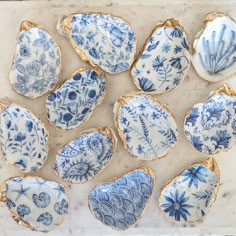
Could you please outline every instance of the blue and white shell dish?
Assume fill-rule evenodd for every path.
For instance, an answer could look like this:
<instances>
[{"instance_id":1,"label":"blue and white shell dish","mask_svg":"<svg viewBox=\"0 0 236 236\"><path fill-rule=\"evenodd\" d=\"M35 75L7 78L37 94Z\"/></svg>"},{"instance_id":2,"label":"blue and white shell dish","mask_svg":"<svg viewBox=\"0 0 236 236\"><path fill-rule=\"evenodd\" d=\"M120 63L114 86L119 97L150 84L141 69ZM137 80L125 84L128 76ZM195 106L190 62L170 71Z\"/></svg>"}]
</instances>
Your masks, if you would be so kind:
<instances>
[{"instance_id":1,"label":"blue and white shell dish","mask_svg":"<svg viewBox=\"0 0 236 236\"><path fill-rule=\"evenodd\" d=\"M222 151L226 151L230 149L236 142L236 93L229 85L225 84L219 87L216 91L212 92L208 98L204 101L193 106L186 114L184 122L184 131L187 139L197 151L207 154L216 154Z\"/></svg>"},{"instance_id":2,"label":"blue and white shell dish","mask_svg":"<svg viewBox=\"0 0 236 236\"><path fill-rule=\"evenodd\" d=\"M236 40L236 21L230 16L226 14L217 12L207 14L202 21L205 25L203 29L196 35L194 42L194 52L192 60L193 65L200 76L204 79L211 82L217 82L230 77L236 73L235 65L236 59L236 46L235 48Z\"/></svg>"},{"instance_id":3,"label":"blue and white shell dish","mask_svg":"<svg viewBox=\"0 0 236 236\"><path fill-rule=\"evenodd\" d=\"M89 63L93 66L99 68L105 72L112 74L120 73L129 69L134 59L136 48L136 39L134 33L126 21L118 17L104 13L78 13L77 14L73 14L64 17L59 22L58 27L58 31L65 35L69 40L72 46L79 55L81 59Z\"/></svg>"},{"instance_id":4,"label":"blue and white shell dish","mask_svg":"<svg viewBox=\"0 0 236 236\"><path fill-rule=\"evenodd\" d=\"M136 93L132 92L119 98L118 102L115 104L114 109L115 124L120 137L123 142L125 147L132 156L138 159L145 160L151 160L158 159L165 156L172 149L176 146L178 134L177 124L174 117L167 107L152 96L142 93Z\"/></svg>"},{"instance_id":5,"label":"blue and white shell dish","mask_svg":"<svg viewBox=\"0 0 236 236\"><path fill-rule=\"evenodd\" d=\"M20 32L17 41L16 49L15 54L10 72L10 82L14 90L19 94L29 98L36 98L46 93L54 88L59 78L59 75L61 71L61 52L59 47L55 41L49 33L43 28L29 21L22 21L20 28Z\"/></svg>"},{"instance_id":6,"label":"blue and white shell dish","mask_svg":"<svg viewBox=\"0 0 236 236\"><path fill-rule=\"evenodd\" d=\"M17 104L6 101L0 100L0 107L1 109L0 114L0 143L3 157L6 163L16 166L21 172L28 173L38 171L44 164L47 158L49 149L49 134L46 127L43 122L38 119L31 111Z\"/></svg>"},{"instance_id":7,"label":"blue and white shell dish","mask_svg":"<svg viewBox=\"0 0 236 236\"><path fill-rule=\"evenodd\" d=\"M175 177L166 183L161 189L159 200L159 206L161 210L168 218L177 222L194 222L202 220L206 216L216 199L219 186L220 182L220 172L218 166L216 162L213 158L209 158L206 160L197 162L192 164L186 168L182 171Z\"/></svg>"},{"instance_id":8,"label":"blue and white shell dish","mask_svg":"<svg viewBox=\"0 0 236 236\"><path fill-rule=\"evenodd\" d=\"M155 185L155 176L154 172L150 168L144 167L139 168L119 177L115 177L99 185L95 186L92 190L89 195L89 207L91 212L99 221L115 230L122 231L126 230L130 227L136 224L141 217L143 213L145 208L149 202L153 192Z\"/></svg>"},{"instance_id":9,"label":"blue and white shell dish","mask_svg":"<svg viewBox=\"0 0 236 236\"><path fill-rule=\"evenodd\" d=\"M69 130L77 128L86 122L89 118L93 111L95 107L101 103L104 98L105 94L105 79L103 75L100 75L94 70L82 68L73 73L64 83L48 95L46 101L47 117L51 124L55 126L60 129Z\"/></svg>"},{"instance_id":10,"label":"blue and white shell dish","mask_svg":"<svg viewBox=\"0 0 236 236\"><path fill-rule=\"evenodd\" d=\"M191 52L188 38L184 29L179 23L179 22L173 19L169 19L164 22L162 21L158 22L154 29L152 31L139 55L133 64L131 70L131 76L134 83L138 89L143 91L143 92L155 94L162 94L170 91L179 85L185 79L191 60Z\"/></svg>"},{"instance_id":11,"label":"blue and white shell dish","mask_svg":"<svg viewBox=\"0 0 236 236\"><path fill-rule=\"evenodd\" d=\"M20 225L35 231L48 232L52 230L62 224L65 216L68 212L69 205L69 201L67 191L64 186L53 181L49 181L39 177L28 176L26 177L14 177L7 180L1 185L0 190L0 201L4 202L11 213L14 220Z\"/></svg>"},{"instance_id":12,"label":"blue and white shell dish","mask_svg":"<svg viewBox=\"0 0 236 236\"><path fill-rule=\"evenodd\" d=\"M73 183L84 183L94 178L98 174L105 169L105 168L109 163L111 161L112 157L116 150L117 140L115 135L111 128L103 127L105 128L98 128L85 131L81 134L75 139L64 146L58 153L56 157L54 168L56 174L64 180Z\"/></svg>"}]
</instances>

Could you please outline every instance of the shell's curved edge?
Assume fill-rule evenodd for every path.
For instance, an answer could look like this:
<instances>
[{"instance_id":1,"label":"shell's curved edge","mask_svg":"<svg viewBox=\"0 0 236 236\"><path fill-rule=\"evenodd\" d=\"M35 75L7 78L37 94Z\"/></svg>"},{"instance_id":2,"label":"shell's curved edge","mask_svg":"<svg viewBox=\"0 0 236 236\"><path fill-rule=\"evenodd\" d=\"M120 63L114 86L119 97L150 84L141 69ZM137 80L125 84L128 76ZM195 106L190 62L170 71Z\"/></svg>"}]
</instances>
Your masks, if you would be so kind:
<instances>
[{"instance_id":1,"label":"shell's curved edge","mask_svg":"<svg viewBox=\"0 0 236 236\"><path fill-rule=\"evenodd\" d=\"M209 13L208 13L204 16L203 21L204 24L208 24L206 23L210 22L219 17L223 17L225 16L230 18L233 19L230 15L222 12L211 12Z\"/></svg>"},{"instance_id":2,"label":"shell's curved edge","mask_svg":"<svg viewBox=\"0 0 236 236\"><path fill-rule=\"evenodd\" d=\"M12 102L8 100L4 99L0 99L0 112L1 112L6 108L12 104Z\"/></svg>"},{"instance_id":3,"label":"shell's curved edge","mask_svg":"<svg viewBox=\"0 0 236 236\"><path fill-rule=\"evenodd\" d=\"M37 24L27 20L25 20L21 22L20 29L19 31L22 32L20 31L28 30L28 29L36 27L37 28L42 28L38 26L40 25L37 25Z\"/></svg>"},{"instance_id":4,"label":"shell's curved edge","mask_svg":"<svg viewBox=\"0 0 236 236\"><path fill-rule=\"evenodd\" d=\"M64 16L60 17L57 23L56 27L57 31L61 36L66 37L64 30L62 26L63 24L62 23L64 20L66 16L67 15L62 15Z\"/></svg>"},{"instance_id":5,"label":"shell's curved edge","mask_svg":"<svg viewBox=\"0 0 236 236\"><path fill-rule=\"evenodd\" d=\"M114 103L113 111L114 115L114 120L115 126L118 132L119 136L122 141L125 148L133 158L135 158L139 160L152 161L158 160L167 156L170 151L175 148L178 142L179 133L175 115L171 112L169 108L163 103L161 103L158 99L154 97L150 94L146 94L145 92L130 92L126 94L121 96L118 100L118 101ZM170 114L170 115L173 119L177 128L177 132L175 145L171 148L167 152L166 154L160 157L148 158L142 157L138 157L134 155L129 151L127 143L123 134L123 132L119 126L118 117L120 113L120 111L123 105L130 99L138 95L145 96L147 97L157 105L159 106Z\"/></svg>"},{"instance_id":6,"label":"shell's curved edge","mask_svg":"<svg viewBox=\"0 0 236 236\"><path fill-rule=\"evenodd\" d=\"M225 83L221 85L212 93L214 94L210 96L216 95L220 93L223 93L229 96L236 96L236 92L229 84Z\"/></svg>"}]
</instances>

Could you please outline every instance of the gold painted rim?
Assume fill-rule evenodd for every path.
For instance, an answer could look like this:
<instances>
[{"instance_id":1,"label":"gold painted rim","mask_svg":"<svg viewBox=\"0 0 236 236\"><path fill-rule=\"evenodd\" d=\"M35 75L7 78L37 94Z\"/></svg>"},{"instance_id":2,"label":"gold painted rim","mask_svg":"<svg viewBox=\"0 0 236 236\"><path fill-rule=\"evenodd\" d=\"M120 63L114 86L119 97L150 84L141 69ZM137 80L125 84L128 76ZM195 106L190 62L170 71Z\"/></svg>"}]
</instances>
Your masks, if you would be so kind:
<instances>
[{"instance_id":1,"label":"gold painted rim","mask_svg":"<svg viewBox=\"0 0 236 236\"><path fill-rule=\"evenodd\" d=\"M42 232L50 232L54 230L56 228L64 223L64 219L69 212L70 206L70 201L68 192L67 187L60 183L56 181L49 180L41 177L37 175L33 176L26 175L22 176L19 176L11 177L3 181L0 186L0 202L3 202L6 206L9 211L10 211L11 215L11 216L16 222L18 224L33 231ZM7 207L6 202L6 190L5 192L6 187L6 183L15 178L19 178L23 179L32 178L36 178L40 179L44 181L53 182L64 188L68 203L68 209L66 213L61 220L61 222L50 230L46 231L42 231L34 229L29 222L28 222L24 220L17 214Z\"/></svg>"},{"instance_id":2,"label":"gold painted rim","mask_svg":"<svg viewBox=\"0 0 236 236\"><path fill-rule=\"evenodd\" d=\"M58 172L57 173L55 169L53 166L53 170L56 175L66 182L73 184L84 184L92 180L104 171L108 166L111 162L116 152L117 144L117 140L116 136L114 132L111 128L107 127L99 127L97 128L89 129L82 132L75 138L71 140L62 146L56 154L54 164L56 163L58 156L59 152L66 146L70 143L78 139L82 136L86 134L90 134L100 132L98 133L106 134L106 135L111 137L112 141L112 151L113 149L112 155L110 159L105 166L102 167L99 172L98 172L90 179L86 181L80 182L74 182L70 180L67 180L60 176Z\"/></svg>"},{"instance_id":3,"label":"gold painted rim","mask_svg":"<svg viewBox=\"0 0 236 236\"><path fill-rule=\"evenodd\" d=\"M55 39L46 29L41 26L30 21L24 20L23 20L20 25L20 27L18 35L16 42L15 51L13 56L12 63L10 70L8 73L8 80L10 84L11 89L18 94L26 98L31 99L35 99L53 91L57 85L58 81L59 81L60 75L62 71L62 55L61 48L57 43ZM55 81L55 85L51 88L50 88L42 94L37 96L32 97L26 96L20 93L14 89L10 79L11 72L13 68L14 62L15 57L16 59L17 47L19 39L19 34L23 31L25 31L30 29L32 28L37 28L42 30L46 32L52 39L54 43L58 49L59 54L60 66L58 75L56 80Z\"/></svg>"},{"instance_id":4,"label":"gold painted rim","mask_svg":"<svg viewBox=\"0 0 236 236\"><path fill-rule=\"evenodd\" d=\"M97 64L86 56L83 49L75 43L74 39L71 36L70 29L71 31L72 25L72 21L71 23L72 18L76 15L90 14L91 15L103 15L113 17L123 21L125 23L129 26L130 30L134 33L129 23L124 19L122 17L113 15L114 14L99 12L90 12L82 13L84 12L80 12L76 13L73 13L67 16L64 16L59 23L59 25L64 32L65 35L69 41L71 45L81 59L83 61L90 64L93 68L97 69L97 70L105 72L109 74L118 74L128 70L130 70L131 67L135 57L137 44L137 40L135 36L135 40L134 44L135 46L134 50L133 57L130 64L128 68L117 73L109 71L104 70Z\"/></svg>"},{"instance_id":5,"label":"gold painted rim","mask_svg":"<svg viewBox=\"0 0 236 236\"><path fill-rule=\"evenodd\" d=\"M107 92L106 89L106 78L104 73L99 70L92 68L93 69L89 69L82 67L79 69L78 69L72 73L69 77L57 85L57 87L52 90L47 96L45 101L46 117L49 123L57 130L65 131L69 131L76 130L82 127L90 118L90 117L93 113L94 109L102 103L105 97ZM96 104L91 108L91 111L87 116L82 123L74 128L66 129L61 128L52 123L48 116L48 112L47 101L51 93L55 92L61 88L65 83L71 79L77 74L87 71L89 71L87 70L93 71L99 76L103 77L105 82L104 90L102 96L98 99Z\"/></svg>"},{"instance_id":6,"label":"gold painted rim","mask_svg":"<svg viewBox=\"0 0 236 236\"><path fill-rule=\"evenodd\" d=\"M192 47L191 42L189 38L187 33L182 25L179 24L179 21L178 21L173 18L169 19L165 20L167 21L158 21L152 30L138 54L138 55L133 62L131 66L131 68L129 72L131 78L133 82L137 88L138 89L146 94L158 95L167 94L176 88L184 81L187 76L188 71L190 67L192 58ZM132 71L136 64L139 60L146 47L149 42L149 40L155 32L158 29L163 27L166 26L170 28L178 28L182 31L183 31L188 41L189 45L189 51L188 49L189 55L189 64L187 67L183 76L183 78L178 85L169 90L170 91L160 93L155 91L151 92L147 92L143 91L133 76L131 71Z\"/></svg>"},{"instance_id":7,"label":"gold painted rim","mask_svg":"<svg viewBox=\"0 0 236 236\"><path fill-rule=\"evenodd\" d=\"M158 201L158 206L161 211L166 217L168 219L172 221L172 222L181 223L193 223L198 222L205 218L208 214L213 205L216 200L219 189L220 183L220 170L216 161L213 157L212 157L207 158L207 159L195 162L189 165L176 174L175 177L174 177L168 181L161 187L159 196ZM166 213L163 210L160 206L160 201L162 193L163 190L167 187L176 179L181 175L181 173L190 168L199 164L200 164L204 166L210 170L210 171L214 172L218 179L217 184L215 188L214 195L211 200L210 204L208 206L208 210L206 211L204 216L195 221L187 221L183 220L177 221Z\"/></svg>"},{"instance_id":8,"label":"gold painted rim","mask_svg":"<svg viewBox=\"0 0 236 236\"><path fill-rule=\"evenodd\" d=\"M32 117L39 121L40 123L43 127L48 137L47 140L47 145L46 143L47 150L46 154L45 159L42 164L38 169L34 171L26 172L22 171L18 166L9 162L3 157L4 162L9 166L13 166L18 169L21 173L26 174L31 174L36 172L40 170L45 164L48 158L50 149L50 135L49 130L45 123L36 115L30 110L24 106L18 104L9 100L0 99L0 115L2 111L11 106L18 106L24 109L32 115ZM1 147L1 152L2 150L2 145L0 145Z\"/></svg>"},{"instance_id":9,"label":"gold painted rim","mask_svg":"<svg viewBox=\"0 0 236 236\"><path fill-rule=\"evenodd\" d=\"M235 145L233 145L227 149L218 150L215 152L211 154L210 154L203 152L200 151L195 148L187 137L185 133L186 120L189 115L195 106L198 106L206 102L216 95L222 93L228 96L232 97L236 96L236 92L229 84L225 83L221 85L220 85L216 90L212 92L205 98L200 102L196 103L193 105L191 107L185 114L184 119L183 125L183 129L184 135L186 139L191 145L195 151L196 150L199 153L201 153L208 156L211 155L215 155L221 152L226 152L230 150Z\"/></svg>"},{"instance_id":10,"label":"gold painted rim","mask_svg":"<svg viewBox=\"0 0 236 236\"><path fill-rule=\"evenodd\" d=\"M108 180L103 182L100 184L96 184L89 193L88 196L88 207L94 218L104 225L111 228L115 231L120 232L124 232L138 223L141 219L145 211L147 206L148 206L153 195L156 187L156 178L155 173L152 169L148 167L143 166L138 168L137 168L130 171L122 175L117 176L109 179ZM118 179L129 174L138 170L143 171L147 173L152 177L153 181L153 187L152 192L147 201L140 215L137 219L136 222L125 229L118 229L111 226L107 225L101 221L96 217L94 212L90 205L89 200L91 193L95 188L101 185L113 182Z\"/></svg>"},{"instance_id":11,"label":"gold painted rim","mask_svg":"<svg viewBox=\"0 0 236 236\"><path fill-rule=\"evenodd\" d=\"M161 159L168 155L170 151L174 149L176 146L178 142L179 134L179 132L175 116L174 115L165 104L162 103L157 99L150 95L143 92L131 92L127 94L122 96L121 96L115 104L113 114L114 112L114 118L115 126L118 132L119 136L122 141L125 148L133 158L140 160L147 161L153 161ZM123 132L120 127L119 123L118 118L120 115L121 110L123 106L123 105L127 103L129 99L136 97L137 96L145 96L147 97L158 106L165 110L173 119L177 129L176 137L176 141L173 147L169 148L169 149L163 156L150 158L146 157L139 157L132 154L129 149L125 138Z\"/></svg>"}]
</instances>

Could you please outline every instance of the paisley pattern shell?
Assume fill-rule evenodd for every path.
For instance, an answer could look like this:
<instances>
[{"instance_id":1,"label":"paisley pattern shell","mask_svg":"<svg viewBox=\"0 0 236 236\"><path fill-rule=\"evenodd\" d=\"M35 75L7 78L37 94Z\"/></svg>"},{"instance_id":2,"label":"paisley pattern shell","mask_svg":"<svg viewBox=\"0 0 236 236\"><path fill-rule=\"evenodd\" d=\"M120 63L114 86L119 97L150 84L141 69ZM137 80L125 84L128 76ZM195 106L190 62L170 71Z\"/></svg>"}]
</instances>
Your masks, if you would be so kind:
<instances>
[{"instance_id":1,"label":"paisley pattern shell","mask_svg":"<svg viewBox=\"0 0 236 236\"><path fill-rule=\"evenodd\" d=\"M105 81L104 77L99 75L93 70L81 69L77 71L57 89L48 95L46 102L47 116L50 122L57 127L65 130L74 129L83 124L88 119L96 105L100 104L105 94Z\"/></svg>"},{"instance_id":2,"label":"paisley pattern shell","mask_svg":"<svg viewBox=\"0 0 236 236\"><path fill-rule=\"evenodd\" d=\"M158 22L156 26L147 40L145 45L142 51L132 66L131 71L131 76L137 88L145 92L155 94L161 94L169 91L173 89L180 84L185 77L187 72L190 65L191 54L190 53L189 42L187 38L186 34L182 26L180 26L178 22L173 19L170 19L164 22Z\"/></svg>"},{"instance_id":3,"label":"paisley pattern shell","mask_svg":"<svg viewBox=\"0 0 236 236\"><path fill-rule=\"evenodd\" d=\"M55 165L54 169L58 175L66 181L74 183L82 183L86 182L94 177L105 168L111 159L114 152L116 148L116 137L111 128L97 128L97 129L86 131L82 134L76 139L70 142L63 147L58 153L56 157Z\"/></svg>"},{"instance_id":4,"label":"paisley pattern shell","mask_svg":"<svg viewBox=\"0 0 236 236\"><path fill-rule=\"evenodd\" d=\"M0 142L4 160L8 163L17 166L22 172L27 173L34 172L40 169L43 165L46 160L48 152L48 133L44 124L28 110L16 104L10 104L5 106L1 112L0 117Z\"/></svg>"},{"instance_id":5,"label":"paisley pattern shell","mask_svg":"<svg viewBox=\"0 0 236 236\"><path fill-rule=\"evenodd\" d=\"M32 230L47 232L52 230L63 222L64 217L68 211L69 201L65 187L57 183L52 181L48 181L38 177L14 177L4 182L1 186L1 201L4 201L6 205L11 212L14 219L20 224Z\"/></svg>"},{"instance_id":6,"label":"paisley pattern shell","mask_svg":"<svg viewBox=\"0 0 236 236\"><path fill-rule=\"evenodd\" d=\"M21 29L18 37L15 55L13 60L13 64L10 73L10 81L14 90L18 93L27 97L31 98L35 98L40 96L44 94L55 87L61 70L61 56L60 49L52 37L47 31L35 24L28 21L23 21L21 25Z\"/></svg>"},{"instance_id":7,"label":"paisley pattern shell","mask_svg":"<svg viewBox=\"0 0 236 236\"><path fill-rule=\"evenodd\" d=\"M128 70L134 59L134 55L136 50L136 40L133 32L128 24L123 20L121 18L106 14L98 13L81 13L70 15L64 18L60 24L60 26L66 35L73 47L80 56L82 60L89 62L93 66L97 66L106 72L113 74Z\"/></svg>"},{"instance_id":8,"label":"paisley pattern shell","mask_svg":"<svg viewBox=\"0 0 236 236\"><path fill-rule=\"evenodd\" d=\"M199 32L196 36L194 43L194 53L192 62L198 74L204 79L213 82L217 82L224 79L229 77L236 73L235 65L236 49L235 45L236 43L236 23L234 19L228 15L221 13L215 12L207 14L204 18L203 21L205 25L204 29Z\"/></svg>"},{"instance_id":9,"label":"paisley pattern shell","mask_svg":"<svg viewBox=\"0 0 236 236\"><path fill-rule=\"evenodd\" d=\"M187 112L184 123L184 128L185 134L188 140L193 146L197 150L204 153L209 154L215 154L221 151L226 151L230 149L236 142L236 93L229 86L225 84L220 87L205 101L197 104L193 106L189 112Z\"/></svg>"},{"instance_id":10,"label":"paisley pattern shell","mask_svg":"<svg viewBox=\"0 0 236 236\"><path fill-rule=\"evenodd\" d=\"M117 230L125 230L135 224L141 216L151 196L153 191L155 178L154 173L151 169L143 167L135 170L124 175L120 177L113 179L95 187L89 194L89 206L92 213L100 221L104 224L113 228Z\"/></svg>"},{"instance_id":11,"label":"paisley pattern shell","mask_svg":"<svg viewBox=\"0 0 236 236\"><path fill-rule=\"evenodd\" d=\"M193 222L201 220L209 211L214 201L215 201L220 181L220 176L218 166L216 162L212 157L204 161L195 163L188 167L171 180L162 188L159 200L159 205L162 211L172 219L176 221L182 221Z\"/></svg>"},{"instance_id":12,"label":"paisley pattern shell","mask_svg":"<svg viewBox=\"0 0 236 236\"><path fill-rule=\"evenodd\" d=\"M144 160L148 160L157 159L166 155L169 151L171 149L175 147L177 140L178 132L176 123L174 117L166 107L157 100L148 95L137 93L133 93L121 97L115 105L114 109L116 126L119 134L125 146L132 156Z\"/></svg>"}]
</instances>

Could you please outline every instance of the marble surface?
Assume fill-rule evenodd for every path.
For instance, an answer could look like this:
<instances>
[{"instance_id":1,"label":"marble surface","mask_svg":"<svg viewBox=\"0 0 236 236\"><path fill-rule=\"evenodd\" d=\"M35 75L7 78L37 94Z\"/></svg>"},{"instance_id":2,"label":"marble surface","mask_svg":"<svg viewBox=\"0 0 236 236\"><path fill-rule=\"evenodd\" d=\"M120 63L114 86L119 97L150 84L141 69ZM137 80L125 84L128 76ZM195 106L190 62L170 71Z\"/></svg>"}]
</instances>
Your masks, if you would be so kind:
<instances>
[{"instance_id":1,"label":"marble surface","mask_svg":"<svg viewBox=\"0 0 236 236\"><path fill-rule=\"evenodd\" d=\"M236 146L229 151L215 156L221 171L221 179L218 197L207 217L200 223L191 224L170 222L160 211L157 204L160 189L163 184L190 163L208 157L194 150L185 138L183 132L183 120L185 112L195 103L206 97L209 92L217 88L220 83L209 83L200 78L191 66L187 77L182 84L168 94L158 96L159 100L167 105L175 115L180 132L179 140L176 147L163 159L150 162L142 161L132 158L124 148L122 142L118 138L118 149L108 167L93 180L81 185L73 185L67 184L57 177L52 170L53 165L57 151L66 143L77 136L81 131L98 126L109 126L114 128L113 115L113 104L124 93L137 90L132 82L128 72L115 75L106 75L107 81L107 93L102 105L96 108L90 120L82 127L73 131L56 130L46 119L45 106L46 95L34 100L28 99L16 94L11 88L8 77L16 44L16 38L21 21L27 19L42 25L52 33L62 50L63 71L60 77L60 81L66 79L72 72L81 67L91 68L90 66L82 62L67 40L56 32L57 21L61 16L76 12L101 11L124 17L131 25L136 34L138 41L138 51L140 50L146 38L157 21L173 17L179 20L189 34L191 42L194 36L203 26L202 19L205 14L212 11L220 11L228 13L236 17L236 6L233 0L225 2L219 1L211 1L207 4L202 1L183 1L177 0L174 4L168 5L165 0L153 1L138 0L90 1L84 1L46 2L42 1L34 2L0 2L0 28L1 36L0 53L1 57L0 64L0 76L1 80L0 91L1 98L8 97L29 108L45 122L50 131L50 144L51 150L44 168L37 172L39 176L64 183L68 188L70 196L71 206L69 213L65 220L64 224L46 235L54 236L85 235L170 235L190 235L197 234L236 235L236 170ZM101 183L115 175L120 175L143 165L150 167L156 172L157 183L155 192L141 219L136 226L125 232L120 233L102 225L90 212L88 206L88 194L95 184ZM20 236L43 235L42 233L32 232L17 225L10 217L10 213L4 205L0 203L0 222L1 236L16 235ZM15 167L6 165L0 157L0 182L12 176L22 175ZM226 81L236 90L236 75Z\"/></svg>"}]
</instances>

